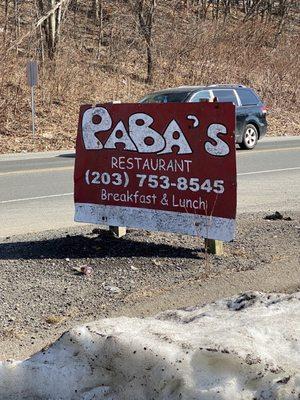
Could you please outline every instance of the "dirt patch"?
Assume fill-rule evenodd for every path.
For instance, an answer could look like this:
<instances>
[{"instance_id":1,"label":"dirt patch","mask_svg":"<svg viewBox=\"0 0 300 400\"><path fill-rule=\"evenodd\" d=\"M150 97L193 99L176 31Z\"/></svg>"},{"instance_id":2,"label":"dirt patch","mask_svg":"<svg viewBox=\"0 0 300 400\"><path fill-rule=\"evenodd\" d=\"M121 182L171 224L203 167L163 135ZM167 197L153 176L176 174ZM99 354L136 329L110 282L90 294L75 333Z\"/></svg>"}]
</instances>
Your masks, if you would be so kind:
<instances>
[{"instance_id":1,"label":"dirt patch","mask_svg":"<svg viewBox=\"0 0 300 400\"><path fill-rule=\"evenodd\" d=\"M122 239L113 238L107 230L93 231L94 227L90 226L8 238L0 244L0 291L1 304L0 327L0 359L25 357L51 342L65 330L79 323L115 315L144 315L155 314L160 310L206 302L246 290L276 291L289 292L300 290L299 245L300 213L284 212L283 216L292 219L265 220L266 213L239 216L236 240L225 245L225 255L221 257L205 254L202 239L180 235L132 230ZM77 272L88 266L93 271L87 275Z\"/></svg>"}]
</instances>

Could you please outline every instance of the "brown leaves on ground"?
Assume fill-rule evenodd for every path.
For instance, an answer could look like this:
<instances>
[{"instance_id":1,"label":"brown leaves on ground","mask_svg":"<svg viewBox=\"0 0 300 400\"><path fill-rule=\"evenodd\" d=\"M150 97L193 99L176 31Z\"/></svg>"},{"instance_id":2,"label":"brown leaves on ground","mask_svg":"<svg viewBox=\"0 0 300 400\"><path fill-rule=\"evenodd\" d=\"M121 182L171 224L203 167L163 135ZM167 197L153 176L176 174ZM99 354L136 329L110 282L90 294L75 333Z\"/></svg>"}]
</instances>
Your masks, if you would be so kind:
<instances>
[{"instance_id":1,"label":"brown leaves on ground","mask_svg":"<svg viewBox=\"0 0 300 400\"><path fill-rule=\"evenodd\" d=\"M34 55L43 51L40 40L30 36L8 52L9 47L14 44L16 34L23 35L29 30L36 15L32 10L35 4L30 0L19 4L18 12L22 23L18 28L21 32L17 33L14 24L15 19L10 16L6 33L0 36L0 153L70 149L74 148L78 121L79 104L93 104L115 100L134 102L149 92L167 87L220 83L241 83L254 88L266 103L268 109L269 135L300 135L299 104L299 80L300 60L298 56L300 51L299 32L296 10L291 9L282 31L278 37L278 26L280 19L273 13L271 21L261 21L260 15L245 19L241 7L234 5L230 8L230 15L224 15L221 9L218 22L213 14L213 2L202 15L195 9L196 5L178 7L172 2L157 2L152 37L152 49L154 64L153 84L149 85L145 83L147 67L146 50L143 37L136 28L134 16L128 6L128 2L102 1L104 19L99 43L99 25L92 14L90 2L80 0L80 7L66 12L58 54L55 60L48 60L46 52L43 64L39 61L39 81L36 90L36 136L32 138L31 121L30 89L26 82L26 62ZM4 9L0 9L0 25L5 26Z\"/></svg>"}]
</instances>

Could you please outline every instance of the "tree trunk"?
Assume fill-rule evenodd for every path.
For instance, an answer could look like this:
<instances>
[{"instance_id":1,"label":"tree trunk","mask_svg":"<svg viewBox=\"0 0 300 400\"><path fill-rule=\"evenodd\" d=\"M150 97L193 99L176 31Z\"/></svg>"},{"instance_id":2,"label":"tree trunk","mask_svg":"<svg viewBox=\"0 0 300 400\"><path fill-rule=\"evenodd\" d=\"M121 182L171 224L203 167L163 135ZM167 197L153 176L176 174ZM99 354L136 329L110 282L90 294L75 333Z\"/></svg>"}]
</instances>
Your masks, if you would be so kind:
<instances>
[{"instance_id":1,"label":"tree trunk","mask_svg":"<svg viewBox=\"0 0 300 400\"><path fill-rule=\"evenodd\" d=\"M10 0L5 0L5 18L4 29L3 34L4 32L4 46L6 43L7 36L8 24L8 1Z\"/></svg>"},{"instance_id":2,"label":"tree trunk","mask_svg":"<svg viewBox=\"0 0 300 400\"><path fill-rule=\"evenodd\" d=\"M38 0L38 5L40 13L44 15L41 20L43 29L46 46L48 51L48 55L50 59L54 59L60 37L60 33L62 16L62 7L63 3L68 4L68 0ZM45 11L47 13L45 16Z\"/></svg>"},{"instance_id":3,"label":"tree trunk","mask_svg":"<svg viewBox=\"0 0 300 400\"><path fill-rule=\"evenodd\" d=\"M96 22L99 18L99 8L100 10L99 0L93 0L92 3L92 13L94 17L94 19Z\"/></svg>"},{"instance_id":4,"label":"tree trunk","mask_svg":"<svg viewBox=\"0 0 300 400\"><path fill-rule=\"evenodd\" d=\"M147 43L147 76L146 83L151 84L153 81L153 63L152 54L151 41L148 45Z\"/></svg>"},{"instance_id":5,"label":"tree trunk","mask_svg":"<svg viewBox=\"0 0 300 400\"><path fill-rule=\"evenodd\" d=\"M139 24L139 29L144 39L146 44L147 64L147 72L146 83L152 83L153 79L153 56L152 52L153 48L153 42L152 33L154 14L156 6L156 0L146 0L148 1L140 0L135 0L130 4L133 10L137 17Z\"/></svg>"}]
</instances>

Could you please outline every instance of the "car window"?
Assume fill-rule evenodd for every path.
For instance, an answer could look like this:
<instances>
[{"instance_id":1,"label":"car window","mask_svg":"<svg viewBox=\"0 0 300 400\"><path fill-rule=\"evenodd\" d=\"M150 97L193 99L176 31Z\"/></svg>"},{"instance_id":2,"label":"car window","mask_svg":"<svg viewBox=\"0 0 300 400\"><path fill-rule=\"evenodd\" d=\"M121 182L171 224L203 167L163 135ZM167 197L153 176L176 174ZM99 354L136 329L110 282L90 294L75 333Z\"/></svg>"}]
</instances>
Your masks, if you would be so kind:
<instances>
[{"instance_id":1,"label":"car window","mask_svg":"<svg viewBox=\"0 0 300 400\"><path fill-rule=\"evenodd\" d=\"M255 93L248 89L237 89L237 92L240 98L241 102L243 106L252 105L257 105L259 102L259 100Z\"/></svg>"},{"instance_id":2,"label":"car window","mask_svg":"<svg viewBox=\"0 0 300 400\"><path fill-rule=\"evenodd\" d=\"M138 102L140 103L167 103L180 102L184 102L188 96L190 92L169 92L167 93L161 93L151 94L145 97Z\"/></svg>"},{"instance_id":3,"label":"car window","mask_svg":"<svg viewBox=\"0 0 300 400\"><path fill-rule=\"evenodd\" d=\"M212 96L210 91L208 90L202 90L198 92L194 94L193 94L189 100L189 102L198 102L202 100L202 99L209 100L210 100Z\"/></svg>"},{"instance_id":4,"label":"car window","mask_svg":"<svg viewBox=\"0 0 300 400\"><path fill-rule=\"evenodd\" d=\"M237 99L233 90L223 89L214 89L213 91L215 98L216 96L219 102L231 102L235 104L236 105L238 105Z\"/></svg>"}]
</instances>

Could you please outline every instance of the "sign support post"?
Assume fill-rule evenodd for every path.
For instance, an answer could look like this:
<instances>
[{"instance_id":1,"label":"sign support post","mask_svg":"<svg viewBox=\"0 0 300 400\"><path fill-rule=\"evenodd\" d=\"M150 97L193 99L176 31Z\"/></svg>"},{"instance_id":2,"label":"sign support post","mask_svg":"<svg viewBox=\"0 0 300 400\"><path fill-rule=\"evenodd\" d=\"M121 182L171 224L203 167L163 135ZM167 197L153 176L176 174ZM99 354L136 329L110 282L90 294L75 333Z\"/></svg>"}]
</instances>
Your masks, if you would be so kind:
<instances>
[{"instance_id":1,"label":"sign support post","mask_svg":"<svg viewBox=\"0 0 300 400\"><path fill-rule=\"evenodd\" d=\"M35 103L34 88L37 84L38 78L38 71L37 62L35 61L29 61L27 64L27 80L28 84L31 88L31 100L32 120L32 132L34 138L35 136Z\"/></svg>"},{"instance_id":2,"label":"sign support post","mask_svg":"<svg viewBox=\"0 0 300 400\"><path fill-rule=\"evenodd\" d=\"M205 239L205 248L209 254L219 255L219 256L224 254L223 243L223 242L219 240L209 239Z\"/></svg>"},{"instance_id":3,"label":"sign support post","mask_svg":"<svg viewBox=\"0 0 300 400\"><path fill-rule=\"evenodd\" d=\"M120 238L126 235L127 230L126 227L118 226L109 226L109 230L115 237ZM113 104L119 104L122 102L116 100L111 103Z\"/></svg>"},{"instance_id":4,"label":"sign support post","mask_svg":"<svg viewBox=\"0 0 300 400\"><path fill-rule=\"evenodd\" d=\"M33 137L35 137L35 108L34 91L34 86L32 86L31 89L31 97L32 119L32 129Z\"/></svg>"},{"instance_id":5,"label":"sign support post","mask_svg":"<svg viewBox=\"0 0 300 400\"><path fill-rule=\"evenodd\" d=\"M126 235L126 227L116 226L109 226L109 229L112 234L117 237L120 238Z\"/></svg>"}]
</instances>

